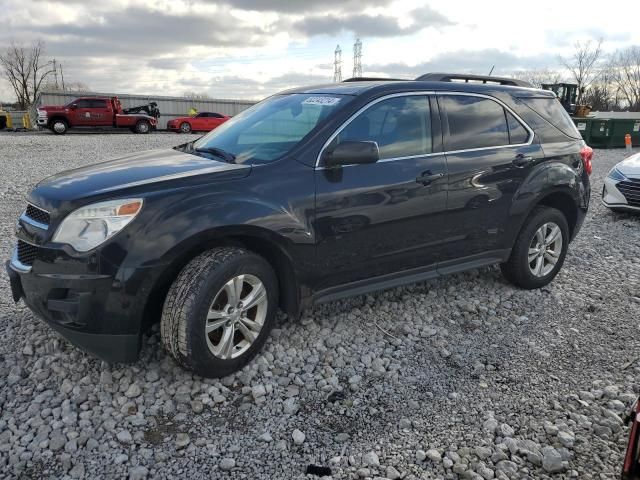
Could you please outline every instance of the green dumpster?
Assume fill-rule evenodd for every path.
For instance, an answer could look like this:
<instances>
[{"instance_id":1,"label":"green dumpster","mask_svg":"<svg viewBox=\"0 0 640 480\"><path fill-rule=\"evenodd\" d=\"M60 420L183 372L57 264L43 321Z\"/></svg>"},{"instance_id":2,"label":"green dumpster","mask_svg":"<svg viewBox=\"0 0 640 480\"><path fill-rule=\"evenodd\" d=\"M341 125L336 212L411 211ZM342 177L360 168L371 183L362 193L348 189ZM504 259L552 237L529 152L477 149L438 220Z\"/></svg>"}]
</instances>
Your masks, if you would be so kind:
<instances>
[{"instance_id":1,"label":"green dumpster","mask_svg":"<svg viewBox=\"0 0 640 480\"><path fill-rule=\"evenodd\" d=\"M611 119L592 118L590 123L589 140L587 142L589 146L599 148L606 148L610 147L610 143L612 132Z\"/></svg>"},{"instance_id":2,"label":"green dumpster","mask_svg":"<svg viewBox=\"0 0 640 480\"><path fill-rule=\"evenodd\" d=\"M572 118L572 119L582 137L587 144L590 144L591 124L593 118L576 118Z\"/></svg>"},{"instance_id":3,"label":"green dumpster","mask_svg":"<svg viewBox=\"0 0 640 480\"><path fill-rule=\"evenodd\" d=\"M611 135L609 142L609 148L625 147L624 139L626 134L630 134L633 146L640 146L640 118L636 119L610 119Z\"/></svg>"}]
</instances>

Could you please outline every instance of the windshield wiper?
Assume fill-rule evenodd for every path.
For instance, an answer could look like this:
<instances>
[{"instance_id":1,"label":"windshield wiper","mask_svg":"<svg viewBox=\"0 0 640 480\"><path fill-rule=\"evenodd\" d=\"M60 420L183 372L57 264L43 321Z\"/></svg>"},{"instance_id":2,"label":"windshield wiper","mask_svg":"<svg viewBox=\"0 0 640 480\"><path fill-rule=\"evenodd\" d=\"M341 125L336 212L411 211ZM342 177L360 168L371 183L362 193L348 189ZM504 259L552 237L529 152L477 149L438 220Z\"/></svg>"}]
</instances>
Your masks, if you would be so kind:
<instances>
[{"instance_id":1,"label":"windshield wiper","mask_svg":"<svg viewBox=\"0 0 640 480\"><path fill-rule=\"evenodd\" d=\"M198 148L192 149L196 152L201 153L207 153L215 156L221 158L228 163L234 163L236 156L222 149L214 147L204 147L202 148Z\"/></svg>"}]
</instances>

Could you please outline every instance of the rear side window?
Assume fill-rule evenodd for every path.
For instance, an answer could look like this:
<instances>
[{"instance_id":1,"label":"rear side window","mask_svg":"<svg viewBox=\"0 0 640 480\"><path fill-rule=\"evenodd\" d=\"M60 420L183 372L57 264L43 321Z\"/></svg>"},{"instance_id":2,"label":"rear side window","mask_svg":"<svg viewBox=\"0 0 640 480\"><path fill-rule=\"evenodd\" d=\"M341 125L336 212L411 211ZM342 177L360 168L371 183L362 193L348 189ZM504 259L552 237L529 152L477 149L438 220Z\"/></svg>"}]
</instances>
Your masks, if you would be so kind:
<instances>
[{"instance_id":1,"label":"rear side window","mask_svg":"<svg viewBox=\"0 0 640 480\"><path fill-rule=\"evenodd\" d=\"M509 111L505 111L507 117L507 121L509 130L509 134L510 144L515 145L519 144L523 144L527 142L529 136L529 132L525 128Z\"/></svg>"},{"instance_id":2,"label":"rear side window","mask_svg":"<svg viewBox=\"0 0 640 480\"><path fill-rule=\"evenodd\" d=\"M106 101L104 100L90 100L91 108L98 108L105 109L106 107Z\"/></svg>"},{"instance_id":3,"label":"rear side window","mask_svg":"<svg viewBox=\"0 0 640 480\"><path fill-rule=\"evenodd\" d=\"M543 98L521 98L520 100L531 109L567 136L580 140L581 136L570 117L557 98L545 97Z\"/></svg>"},{"instance_id":4,"label":"rear side window","mask_svg":"<svg viewBox=\"0 0 640 480\"><path fill-rule=\"evenodd\" d=\"M439 97L446 111L449 130L449 136L447 144L447 150L461 150L509 145L509 133L504 108L495 101L479 97L459 95L448 95Z\"/></svg>"},{"instance_id":5,"label":"rear side window","mask_svg":"<svg viewBox=\"0 0 640 480\"><path fill-rule=\"evenodd\" d=\"M392 98L378 102L366 110L349 123L338 135L329 148L333 148L339 143L347 141L375 141L378 145L381 159L399 158L427 154L432 152L431 117L428 96L404 96Z\"/></svg>"}]
</instances>

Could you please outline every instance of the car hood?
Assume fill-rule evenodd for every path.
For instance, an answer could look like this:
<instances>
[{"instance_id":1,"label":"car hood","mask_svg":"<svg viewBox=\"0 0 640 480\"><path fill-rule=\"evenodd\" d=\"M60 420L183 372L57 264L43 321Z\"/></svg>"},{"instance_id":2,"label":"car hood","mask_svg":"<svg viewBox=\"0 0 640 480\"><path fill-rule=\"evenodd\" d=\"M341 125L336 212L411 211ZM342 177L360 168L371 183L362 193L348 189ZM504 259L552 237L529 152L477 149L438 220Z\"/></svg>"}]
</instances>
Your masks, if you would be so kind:
<instances>
[{"instance_id":1,"label":"car hood","mask_svg":"<svg viewBox=\"0 0 640 480\"><path fill-rule=\"evenodd\" d=\"M45 179L34 188L30 195L31 202L47 210L63 209L65 203L74 205L80 200L90 198L97 201L117 196L154 190L158 188L167 188L166 182L170 182L172 188L245 177L251 172L251 166L231 164L171 149L150 151L72 170L65 171Z\"/></svg>"},{"instance_id":2,"label":"car hood","mask_svg":"<svg viewBox=\"0 0 640 480\"><path fill-rule=\"evenodd\" d=\"M616 167L620 172L626 176L636 177L640 178L640 153L636 153L623 161L617 164Z\"/></svg>"}]
</instances>

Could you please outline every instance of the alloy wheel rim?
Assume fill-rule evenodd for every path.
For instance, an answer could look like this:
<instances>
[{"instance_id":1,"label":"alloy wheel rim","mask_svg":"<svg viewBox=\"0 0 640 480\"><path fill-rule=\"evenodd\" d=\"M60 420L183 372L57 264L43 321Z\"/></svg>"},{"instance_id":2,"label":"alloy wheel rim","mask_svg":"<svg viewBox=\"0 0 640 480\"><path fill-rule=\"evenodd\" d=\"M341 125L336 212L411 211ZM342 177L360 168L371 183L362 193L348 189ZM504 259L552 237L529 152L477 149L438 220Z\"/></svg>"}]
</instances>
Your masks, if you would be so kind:
<instances>
[{"instance_id":1,"label":"alloy wheel rim","mask_svg":"<svg viewBox=\"0 0 640 480\"><path fill-rule=\"evenodd\" d=\"M56 122L54 125L54 130L59 133L63 132L65 129L65 125L61 122Z\"/></svg>"},{"instance_id":2,"label":"alloy wheel rim","mask_svg":"<svg viewBox=\"0 0 640 480\"><path fill-rule=\"evenodd\" d=\"M544 277L553 271L559 259L563 245L563 239L562 232L559 226L551 221L542 225L535 233L529 247L528 254L528 262L529 268L532 274L537 277Z\"/></svg>"},{"instance_id":3,"label":"alloy wheel rim","mask_svg":"<svg viewBox=\"0 0 640 480\"><path fill-rule=\"evenodd\" d=\"M266 289L260 279L250 274L242 274L234 277L223 286L215 296L208 310L205 326L205 333L207 344L211 353L218 358L225 360L234 359L244 354L253 344L258 337L264 325L267 313L268 301Z\"/></svg>"},{"instance_id":4,"label":"alloy wheel rim","mask_svg":"<svg viewBox=\"0 0 640 480\"><path fill-rule=\"evenodd\" d=\"M140 132L145 133L148 131L148 125L144 122L140 124L139 129Z\"/></svg>"},{"instance_id":5,"label":"alloy wheel rim","mask_svg":"<svg viewBox=\"0 0 640 480\"><path fill-rule=\"evenodd\" d=\"M188 133L190 131L190 127L187 123L183 123L181 126L181 130L185 133Z\"/></svg>"}]
</instances>

